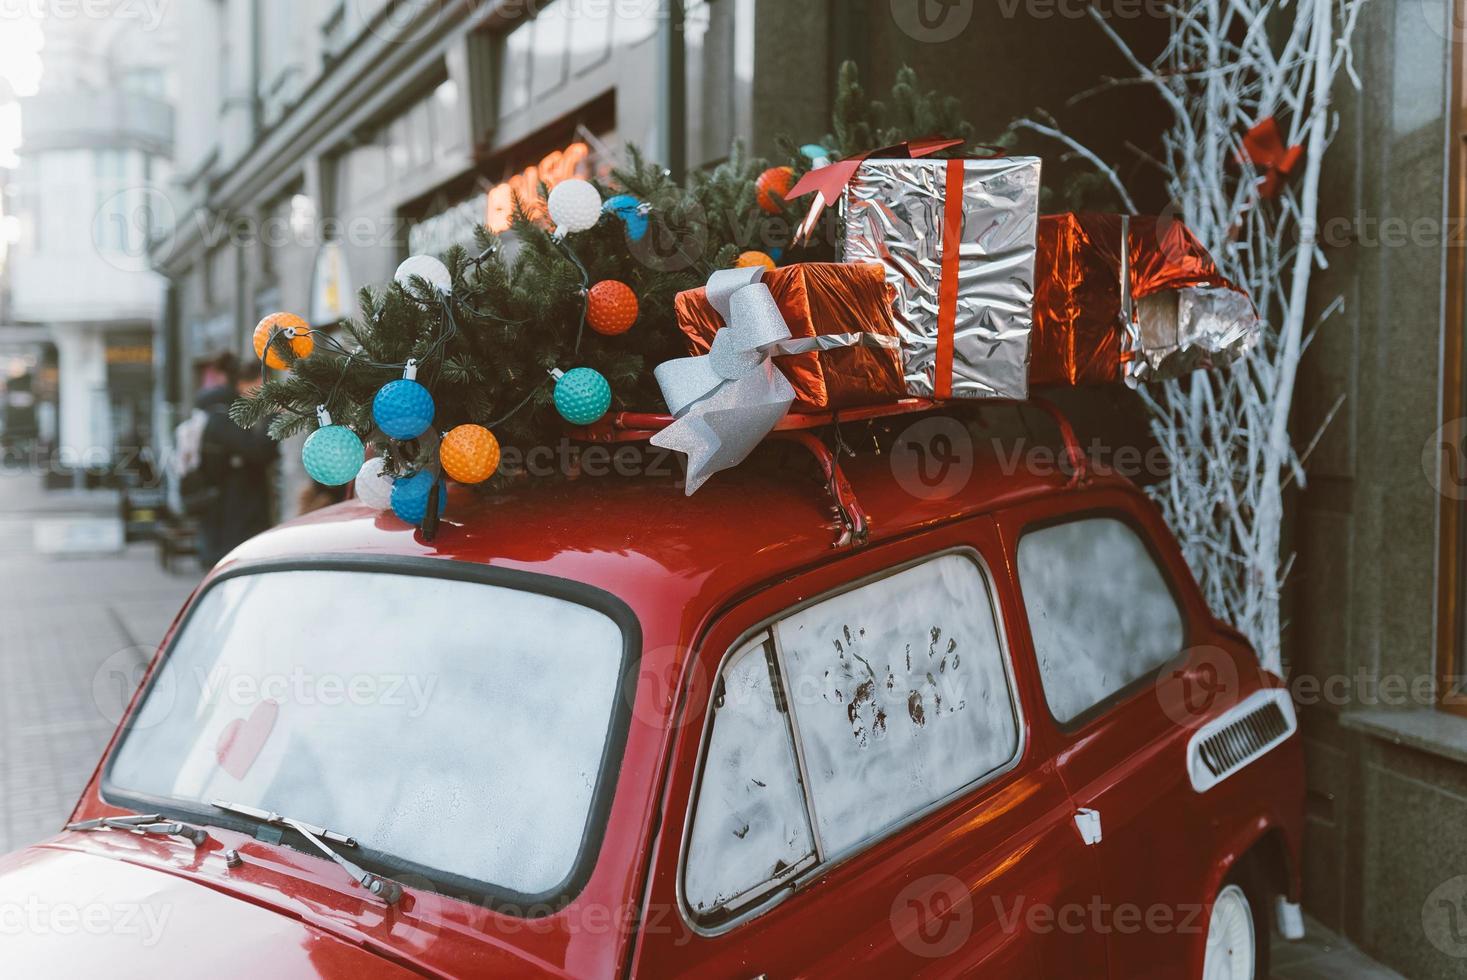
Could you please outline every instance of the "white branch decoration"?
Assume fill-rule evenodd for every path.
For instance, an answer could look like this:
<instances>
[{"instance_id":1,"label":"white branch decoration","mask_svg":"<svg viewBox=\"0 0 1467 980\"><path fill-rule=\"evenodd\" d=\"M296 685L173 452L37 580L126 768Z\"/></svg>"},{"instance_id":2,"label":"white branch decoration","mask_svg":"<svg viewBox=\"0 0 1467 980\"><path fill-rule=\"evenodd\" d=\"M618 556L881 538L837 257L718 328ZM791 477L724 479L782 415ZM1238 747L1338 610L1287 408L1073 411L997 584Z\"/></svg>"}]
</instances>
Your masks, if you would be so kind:
<instances>
[{"instance_id":1,"label":"white branch decoration","mask_svg":"<svg viewBox=\"0 0 1467 980\"><path fill-rule=\"evenodd\" d=\"M1151 429L1171 462L1171 478L1153 490L1215 612L1247 633L1268 668L1281 670L1280 594L1293 557L1281 553L1284 489L1292 481L1305 482L1302 461L1290 438L1289 422L1299 361L1316 323L1305 329L1311 272L1325 264L1317 243L1321 167L1337 123L1329 99L1340 71L1358 87L1350 46L1363 0L1177 0L1171 11L1171 36L1165 50L1148 66L1092 7L1095 20L1136 72L1135 79L1108 80L1100 88L1140 84L1155 89L1172 114L1160 162L1177 217L1185 222L1212 252L1227 276L1248 290L1266 323L1263 342L1230 369L1198 374L1141 391L1152 414ZM1269 116L1276 117L1287 146L1304 145L1305 158L1273 199L1260 199L1261 176L1244 155L1242 135ZM1061 133L1049 132L1114 181L1115 172ZM1021 125L1041 131L1055 128L1025 121Z\"/></svg>"}]
</instances>

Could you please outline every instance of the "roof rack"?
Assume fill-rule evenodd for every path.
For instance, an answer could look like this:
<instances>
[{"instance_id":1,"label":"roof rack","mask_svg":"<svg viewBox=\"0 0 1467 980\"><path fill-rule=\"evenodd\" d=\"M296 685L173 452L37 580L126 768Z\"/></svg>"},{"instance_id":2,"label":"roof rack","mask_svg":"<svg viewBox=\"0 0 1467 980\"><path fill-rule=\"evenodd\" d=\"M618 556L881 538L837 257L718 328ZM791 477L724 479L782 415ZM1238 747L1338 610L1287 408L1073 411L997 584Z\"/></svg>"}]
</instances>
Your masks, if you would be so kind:
<instances>
[{"instance_id":1,"label":"roof rack","mask_svg":"<svg viewBox=\"0 0 1467 980\"><path fill-rule=\"evenodd\" d=\"M1052 417L1060 432L1072 474L1066 488L1080 486L1086 479L1085 457L1068 418L1056 404L1035 396L1027 400L991 399L934 400L919 398L907 398L888 403L817 412L790 412L775 425L769 437L805 447L820 467L841 526L834 548L859 547L868 542L871 522L840 465L839 454L845 448L838 438L834 450L814 433L823 427L942 410L1003 406L1037 408ZM570 429L570 438L593 443L644 442L676 420L673 415L616 411L589 425Z\"/></svg>"}]
</instances>

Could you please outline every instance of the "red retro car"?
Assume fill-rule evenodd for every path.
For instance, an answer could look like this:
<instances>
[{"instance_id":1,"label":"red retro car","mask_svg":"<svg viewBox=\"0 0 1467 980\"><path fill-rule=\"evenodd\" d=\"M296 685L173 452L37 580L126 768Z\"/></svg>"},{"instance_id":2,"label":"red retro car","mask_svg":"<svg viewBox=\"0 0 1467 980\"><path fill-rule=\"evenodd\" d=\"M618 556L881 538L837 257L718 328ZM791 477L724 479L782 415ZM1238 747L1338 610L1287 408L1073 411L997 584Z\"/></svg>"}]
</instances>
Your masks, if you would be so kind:
<instances>
[{"instance_id":1,"label":"red retro car","mask_svg":"<svg viewBox=\"0 0 1467 980\"><path fill-rule=\"evenodd\" d=\"M0 963L14 976L724 976L979 974L996 977L1265 977L1272 922L1297 928L1304 780L1295 713L1279 678L1260 669L1245 639L1210 614L1155 506L1127 480L976 460L967 479L933 488L901 471L901 447L827 466L848 531L834 549L830 503L803 471L742 466L686 498L675 474L574 479L492 496L454 495L432 539L350 501L248 541L211 573L176 621L64 832L0 861Z\"/></svg>"}]
</instances>

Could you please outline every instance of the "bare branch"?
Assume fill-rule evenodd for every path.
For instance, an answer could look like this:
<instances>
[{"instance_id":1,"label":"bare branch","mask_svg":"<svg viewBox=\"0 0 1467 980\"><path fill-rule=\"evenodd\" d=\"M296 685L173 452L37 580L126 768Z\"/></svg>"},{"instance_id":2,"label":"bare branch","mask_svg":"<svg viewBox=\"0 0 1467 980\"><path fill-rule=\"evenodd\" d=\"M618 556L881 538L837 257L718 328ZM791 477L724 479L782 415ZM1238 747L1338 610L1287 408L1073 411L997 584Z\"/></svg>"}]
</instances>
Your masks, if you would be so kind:
<instances>
[{"instance_id":1,"label":"bare branch","mask_svg":"<svg viewBox=\"0 0 1467 980\"><path fill-rule=\"evenodd\" d=\"M1014 121L1011 125L1011 129L1027 129L1063 143L1076 155L1086 160L1108 181L1119 196L1128 213L1135 214L1139 211L1113 168L1107 164L1095 153L1054 126L1044 124L1035 120L1025 118Z\"/></svg>"}]
</instances>

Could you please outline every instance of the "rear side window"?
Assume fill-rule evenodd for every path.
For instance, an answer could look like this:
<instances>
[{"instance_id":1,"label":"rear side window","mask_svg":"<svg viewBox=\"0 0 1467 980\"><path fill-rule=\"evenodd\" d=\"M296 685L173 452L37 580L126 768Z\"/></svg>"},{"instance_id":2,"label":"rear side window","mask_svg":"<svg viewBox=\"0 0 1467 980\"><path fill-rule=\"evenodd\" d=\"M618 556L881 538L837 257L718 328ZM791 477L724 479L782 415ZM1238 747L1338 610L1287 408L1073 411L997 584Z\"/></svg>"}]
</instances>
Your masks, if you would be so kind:
<instances>
[{"instance_id":1,"label":"rear side window","mask_svg":"<svg viewBox=\"0 0 1467 980\"><path fill-rule=\"evenodd\" d=\"M1067 522L1026 532L1017 545L1019 577L1046 699L1055 718L1063 724L1076 718L1177 655L1185 642L1182 614L1162 572L1144 541L1130 525L1118 519L1096 517Z\"/></svg>"},{"instance_id":2,"label":"rear side window","mask_svg":"<svg viewBox=\"0 0 1467 980\"><path fill-rule=\"evenodd\" d=\"M684 891L690 911L711 925L736 914L825 861L843 856L1009 765L1020 754L1020 724L987 575L971 555L947 553L806 607L762 631L728 659L714 691L711 723L685 856Z\"/></svg>"}]
</instances>

